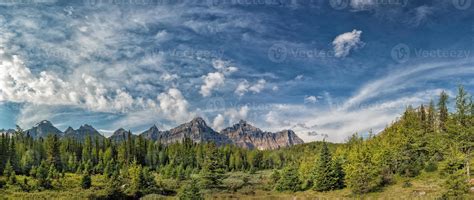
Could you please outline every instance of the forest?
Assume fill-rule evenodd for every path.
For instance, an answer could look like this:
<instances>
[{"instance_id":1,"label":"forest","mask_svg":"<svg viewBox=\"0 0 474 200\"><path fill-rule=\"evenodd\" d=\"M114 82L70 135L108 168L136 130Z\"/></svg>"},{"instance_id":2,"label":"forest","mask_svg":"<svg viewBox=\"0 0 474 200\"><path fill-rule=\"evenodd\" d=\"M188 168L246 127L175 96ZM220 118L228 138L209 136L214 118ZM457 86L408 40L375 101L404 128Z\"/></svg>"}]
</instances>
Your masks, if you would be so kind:
<instances>
[{"instance_id":1,"label":"forest","mask_svg":"<svg viewBox=\"0 0 474 200\"><path fill-rule=\"evenodd\" d=\"M406 110L380 133L364 135L356 133L340 145L323 141L313 142L275 150L252 150L240 148L231 145L217 146L212 143L194 143L189 138L179 143L166 145L139 137L132 137L130 131L125 141L118 142L105 139L87 137L84 141L59 137L51 133L45 138L33 139L18 126L14 134L2 134L0 140L0 199L20 198L35 199L69 198L102 199L174 198L183 199L232 198L244 198L259 194L259 191L266 191L268 200L278 195L288 199L293 196L308 197L328 197L357 198L388 191L398 185L403 188L415 187L415 182L421 179L427 179L434 183L434 189L417 192L431 199L473 199L471 171L473 159L471 152L474 145L474 106L471 95L460 85L456 97L449 97L445 91L426 105L407 106Z\"/></svg>"}]
</instances>

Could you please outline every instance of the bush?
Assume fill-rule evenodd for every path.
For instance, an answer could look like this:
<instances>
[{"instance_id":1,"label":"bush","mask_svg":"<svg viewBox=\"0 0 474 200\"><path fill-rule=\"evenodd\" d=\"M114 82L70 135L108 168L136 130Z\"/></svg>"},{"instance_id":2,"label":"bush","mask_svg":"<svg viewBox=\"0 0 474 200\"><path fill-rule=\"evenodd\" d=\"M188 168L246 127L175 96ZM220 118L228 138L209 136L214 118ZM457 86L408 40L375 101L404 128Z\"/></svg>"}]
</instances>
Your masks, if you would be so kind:
<instances>
[{"instance_id":1,"label":"bush","mask_svg":"<svg viewBox=\"0 0 474 200\"><path fill-rule=\"evenodd\" d=\"M301 180L300 182L298 175L297 170L294 166L293 168L291 165L283 169L283 171L279 180L276 185L276 190L281 191L290 191L295 192L300 190L301 186Z\"/></svg>"},{"instance_id":2,"label":"bush","mask_svg":"<svg viewBox=\"0 0 474 200\"><path fill-rule=\"evenodd\" d=\"M90 175L87 173L83 175L81 179L81 187L84 189L89 189L91 186L92 181Z\"/></svg>"},{"instance_id":3,"label":"bush","mask_svg":"<svg viewBox=\"0 0 474 200\"><path fill-rule=\"evenodd\" d=\"M202 194L198 186L198 181L195 179L194 178L191 182L182 187L178 195L179 199L182 200L202 200L204 199Z\"/></svg>"},{"instance_id":4,"label":"bush","mask_svg":"<svg viewBox=\"0 0 474 200\"><path fill-rule=\"evenodd\" d=\"M442 195L442 199L462 199L463 195L465 195L468 191L468 184L466 180L466 176L463 170L459 170L454 173L448 176L445 182L444 187L448 190Z\"/></svg>"},{"instance_id":5,"label":"bush","mask_svg":"<svg viewBox=\"0 0 474 200\"><path fill-rule=\"evenodd\" d=\"M436 171L438 167L437 168L437 164L433 161L429 161L426 165L424 170L427 172L432 172Z\"/></svg>"}]
</instances>

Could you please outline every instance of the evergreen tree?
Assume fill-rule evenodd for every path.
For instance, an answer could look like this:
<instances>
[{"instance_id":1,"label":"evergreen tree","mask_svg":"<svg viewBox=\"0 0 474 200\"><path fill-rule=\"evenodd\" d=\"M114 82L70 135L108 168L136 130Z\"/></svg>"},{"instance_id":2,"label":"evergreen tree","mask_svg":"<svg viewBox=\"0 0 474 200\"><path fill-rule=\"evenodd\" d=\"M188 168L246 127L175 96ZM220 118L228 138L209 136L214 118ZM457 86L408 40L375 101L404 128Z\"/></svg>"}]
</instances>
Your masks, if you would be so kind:
<instances>
[{"instance_id":1,"label":"evergreen tree","mask_svg":"<svg viewBox=\"0 0 474 200\"><path fill-rule=\"evenodd\" d=\"M199 187L198 186L198 182L196 179L192 179L191 182L183 186L180 191L178 196L180 200L204 200L203 194L201 192Z\"/></svg>"},{"instance_id":2,"label":"evergreen tree","mask_svg":"<svg viewBox=\"0 0 474 200\"><path fill-rule=\"evenodd\" d=\"M282 170L281 177L278 181L276 185L276 190L281 191L290 191L295 192L300 190L301 182L299 179L297 169L295 166L290 164Z\"/></svg>"},{"instance_id":3,"label":"evergreen tree","mask_svg":"<svg viewBox=\"0 0 474 200\"><path fill-rule=\"evenodd\" d=\"M224 168L221 164L220 159L219 161L220 156L216 146L213 144L209 144L208 149L208 151L206 155L206 160L203 167L202 172L202 183L203 187L208 188L219 188L222 183L222 181L224 177Z\"/></svg>"},{"instance_id":4,"label":"evergreen tree","mask_svg":"<svg viewBox=\"0 0 474 200\"><path fill-rule=\"evenodd\" d=\"M380 169L372 159L370 150L367 146L367 144L356 144L351 150L348 156L348 162L344 167L346 174L346 184L351 188L352 192L356 194L360 194L367 193L374 190L379 187L382 183L382 179Z\"/></svg>"},{"instance_id":5,"label":"evergreen tree","mask_svg":"<svg viewBox=\"0 0 474 200\"><path fill-rule=\"evenodd\" d=\"M438 105L439 124L439 128L441 131L445 131L446 129L446 127L445 126L449 116L448 110L447 106L449 97L448 96L444 91L442 91L439 98Z\"/></svg>"},{"instance_id":6,"label":"evergreen tree","mask_svg":"<svg viewBox=\"0 0 474 200\"><path fill-rule=\"evenodd\" d=\"M60 150L60 144L58 136L55 134L49 134L47 137L46 142L47 162L49 165L53 165L56 169L62 169L61 163Z\"/></svg>"},{"instance_id":7,"label":"evergreen tree","mask_svg":"<svg viewBox=\"0 0 474 200\"><path fill-rule=\"evenodd\" d=\"M314 178L313 185L314 183L313 189L317 191L327 191L331 190L334 186L334 182L333 179L337 178L332 176L334 175L334 174L332 170L331 161L331 155L327 146L327 142L323 142L322 148L320 152L319 159L315 169L314 172L315 180Z\"/></svg>"},{"instance_id":8,"label":"evergreen tree","mask_svg":"<svg viewBox=\"0 0 474 200\"><path fill-rule=\"evenodd\" d=\"M10 160L8 160L6 164L5 168L3 172L3 174L7 179L7 183L11 185L17 184L16 183L16 175L14 170L11 164Z\"/></svg>"},{"instance_id":9,"label":"evergreen tree","mask_svg":"<svg viewBox=\"0 0 474 200\"><path fill-rule=\"evenodd\" d=\"M432 133L435 131L435 123L436 119L435 108L433 101L431 100L428 108L427 115L427 132Z\"/></svg>"},{"instance_id":10,"label":"evergreen tree","mask_svg":"<svg viewBox=\"0 0 474 200\"><path fill-rule=\"evenodd\" d=\"M47 166L46 162L42 161L41 165L36 169L36 176L38 183L39 188L49 189L52 188L51 181L51 180L48 176L48 169L45 167Z\"/></svg>"},{"instance_id":11,"label":"evergreen tree","mask_svg":"<svg viewBox=\"0 0 474 200\"><path fill-rule=\"evenodd\" d=\"M445 189L446 187L446 192L443 194L441 199L464 199L463 196L467 193L469 188L464 176L464 171L460 170L448 176L444 184Z\"/></svg>"}]
</instances>

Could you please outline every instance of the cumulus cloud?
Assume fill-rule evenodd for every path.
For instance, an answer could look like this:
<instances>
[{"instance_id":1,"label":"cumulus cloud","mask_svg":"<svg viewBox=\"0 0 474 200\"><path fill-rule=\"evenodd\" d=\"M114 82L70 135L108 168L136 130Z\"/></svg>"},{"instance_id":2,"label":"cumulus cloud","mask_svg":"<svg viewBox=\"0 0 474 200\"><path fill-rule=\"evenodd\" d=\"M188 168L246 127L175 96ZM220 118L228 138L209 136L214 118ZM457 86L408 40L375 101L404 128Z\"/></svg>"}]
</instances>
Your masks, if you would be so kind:
<instances>
[{"instance_id":1,"label":"cumulus cloud","mask_svg":"<svg viewBox=\"0 0 474 200\"><path fill-rule=\"evenodd\" d=\"M259 93L265 88L266 81L263 79L261 79L256 82L256 83L252 85L246 80L241 81L238 85L234 92L236 94L239 96L243 96L246 93L250 91L254 93L254 94ZM278 87L273 87L274 92L275 91L278 90Z\"/></svg>"},{"instance_id":2,"label":"cumulus cloud","mask_svg":"<svg viewBox=\"0 0 474 200\"><path fill-rule=\"evenodd\" d=\"M221 114L219 114L214 118L213 123L213 128L217 130L221 130L224 126L225 122L225 119L223 115Z\"/></svg>"},{"instance_id":3,"label":"cumulus cloud","mask_svg":"<svg viewBox=\"0 0 474 200\"><path fill-rule=\"evenodd\" d=\"M347 32L337 36L332 42L333 46L334 53L336 57L345 57L349 54L352 49L355 49L360 47L364 45L363 41L362 43L360 36L361 38L362 31L354 29L352 32Z\"/></svg>"},{"instance_id":4,"label":"cumulus cloud","mask_svg":"<svg viewBox=\"0 0 474 200\"><path fill-rule=\"evenodd\" d=\"M35 104L56 105L71 105L89 109L93 111L110 112L124 112L131 109L143 108L151 99L134 98L124 90L108 88L94 77L84 73L78 78L69 80L65 80L61 78L53 72L43 71L36 75L32 73L18 56L13 56L3 55L1 59L0 68L1 73L0 78L0 101L23 102Z\"/></svg>"},{"instance_id":5,"label":"cumulus cloud","mask_svg":"<svg viewBox=\"0 0 474 200\"><path fill-rule=\"evenodd\" d=\"M188 108L189 106L188 101L184 98L182 94L179 90L175 88L171 88L166 92L164 92L158 95L157 99L159 100L159 107L161 112L166 116L176 121L184 120L189 118Z\"/></svg>"},{"instance_id":6,"label":"cumulus cloud","mask_svg":"<svg viewBox=\"0 0 474 200\"><path fill-rule=\"evenodd\" d=\"M238 68L232 66L228 66L229 64L228 62L221 60L214 60L212 63L213 67L217 70L219 71L215 72L211 72L206 75L202 76L204 84L200 87L200 91L199 92L203 97L207 97L211 95L213 90L215 90L224 85L226 75L230 75L238 70Z\"/></svg>"},{"instance_id":7,"label":"cumulus cloud","mask_svg":"<svg viewBox=\"0 0 474 200\"><path fill-rule=\"evenodd\" d=\"M203 76L204 82L200 89L200 94L204 97L210 96L212 92L212 90L214 90L224 85L225 77L223 73L219 72L214 72L210 73L206 74L208 75Z\"/></svg>"},{"instance_id":8,"label":"cumulus cloud","mask_svg":"<svg viewBox=\"0 0 474 200\"><path fill-rule=\"evenodd\" d=\"M235 92L234 93L240 96L243 96L247 91L248 93L248 90L250 86L247 80L244 80L240 82L235 90Z\"/></svg>"}]
</instances>

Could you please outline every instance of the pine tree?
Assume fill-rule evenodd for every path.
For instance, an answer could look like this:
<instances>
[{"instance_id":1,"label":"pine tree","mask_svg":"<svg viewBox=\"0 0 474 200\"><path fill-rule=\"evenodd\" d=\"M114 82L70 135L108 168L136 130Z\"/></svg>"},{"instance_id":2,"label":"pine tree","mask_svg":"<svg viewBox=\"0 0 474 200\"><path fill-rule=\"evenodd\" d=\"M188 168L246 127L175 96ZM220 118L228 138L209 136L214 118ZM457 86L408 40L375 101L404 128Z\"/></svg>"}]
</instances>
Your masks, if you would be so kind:
<instances>
[{"instance_id":1,"label":"pine tree","mask_svg":"<svg viewBox=\"0 0 474 200\"><path fill-rule=\"evenodd\" d=\"M42 161L41 165L36 169L36 177L38 181L38 186L41 188L48 189L52 188L51 181L48 176L48 170L46 167L46 162Z\"/></svg>"},{"instance_id":2,"label":"pine tree","mask_svg":"<svg viewBox=\"0 0 474 200\"><path fill-rule=\"evenodd\" d=\"M322 148L320 152L319 159L315 169L314 172L315 180L314 178L313 185L314 183L313 189L317 191L328 191L332 189L333 187L333 179L334 179L332 170L331 161L331 155L327 146L327 142L323 142L323 144Z\"/></svg>"},{"instance_id":3,"label":"pine tree","mask_svg":"<svg viewBox=\"0 0 474 200\"><path fill-rule=\"evenodd\" d=\"M463 196L467 193L469 188L465 178L464 173L462 170L460 170L448 176L444 184L445 189L446 187L446 192L443 194L441 199L464 199Z\"/></svg>"},{"instance_id":4,"label":"pine tree","mask_svg":"<svg viewBox=\"0 0 474 200\"><path fill-rule=\"evenodd\" d=\"M276 185L276 190L281 191L290 191L295 192L300 190L301 188L301 182L299 179L297 169L295 166L290 164L282 170L281 177L278 181Z\"/></svg>"},{"instance_id":5,"label":"pine tree","mask_svg":"<svg viewBox=\"0 0 474 200\"><path fill-rule=\"evenodd\" d=\"M49 134L47 137L46 142L47 148L46 146L47 158L47 162L49 165L53 165L56 169L62 169L61 163L60 150L60 145L58 137L56 134Z\"/></svg>"},{"instance_id":6,"label":"pine tree","mask_svg":"<svg viewBox=\"0 0 474 200\"><path fill-rule=\"evenodd\" d=\"M6 164L5 168L3 172L3 174L7 179L7 183L11 185L17 184L16 183L16 175L14 170L11 164L10 160L8 160Z\"/></svg>"},{"instance_id":7,"label":"pine tree","mask_svg":"<svg viewBox=\"0 0 474 200\"><path fill-rule=\"evenodd\" d=\"M9 158L9 160L13 169L16 172L20 172L19 161L16 150L15 136L13 136L10 141Z\"/></svg>"},{"instance_id":8,"label":"pine tree","mask_svg":"<svg viewBox=\"0 0 474 200\"><path fill-rule=\"evenodd\" d=\"M441 131L445 131L446 129L445 125L448 119L449 115L447 106L449 97L448 96L444 91L442 91L439 98L438 105L439 124L439 128Z\"/></svg>"},{"instance_id":9,"label":"pine tree","mask_svg":"<svg viewBox=\"0 0 474 200\"><path fill-rule=\"evenodd\" d=\"M427 132L429 133L433 133L435 130L435 123L436 119L435 108L433 101L431 100L428 108L427 115Z\"/></svg>"},{"instance_id":10,"label":"pine tree","mask_svg":"<svg viewBox=\"0 0 474 200\"><path fill-rule=\"evenodd\" d=\"M220 159L219 161L220 156L217 148L214 144L210 144L208 147L208 151L206 155L206 160L203 167L202 172L202 183L203 187L208 188L219 188L222 183L222 181L224 177L224 168L221 164Z\"/></svg>"},{"instance_id":11,"label":"pine tree","mask_svg":"<svg viewBox=\"0 0 474 200\"><path fill-rule=\"evenodd\" d=\"M370 192L381 186L382 182L382 179L380 170L376 164L372 159L370 150L366 144L356 144L351 149L348 156L348 162L344 167L346 174L346 183L351 189L353 193L357 194L361 194Z\"/></svg>"},{"instance_id":12,"label":"pine tree","mask_svg":"<svg viewBox=\"0 0 474 200\"><path fill-rule=\"evenodd\" d=\"M201 192L199 187L198 186L198 182L196 179L192 179L191 182L182 187L178 195L180 200L204 200L203 194Z\"/></svg>"}]
</instances>

